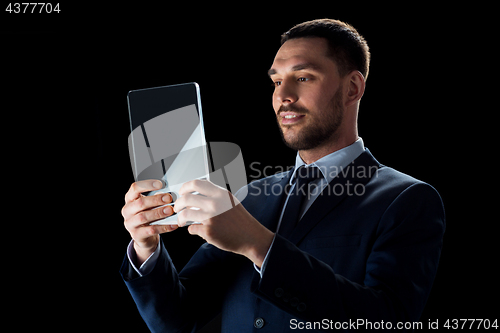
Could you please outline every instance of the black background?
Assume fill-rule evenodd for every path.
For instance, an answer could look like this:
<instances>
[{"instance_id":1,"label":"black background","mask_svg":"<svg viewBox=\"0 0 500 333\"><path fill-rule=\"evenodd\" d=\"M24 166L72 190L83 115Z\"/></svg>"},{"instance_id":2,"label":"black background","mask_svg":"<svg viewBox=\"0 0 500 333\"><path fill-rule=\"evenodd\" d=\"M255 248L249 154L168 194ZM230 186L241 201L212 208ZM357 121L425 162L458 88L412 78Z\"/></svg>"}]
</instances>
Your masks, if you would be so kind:
<instances>
[{"instance_id":1,"label":"black background","mask_svg":"<svg viewBox=\"0 0 500 333\"><path fill-rule=\"evenodd\" d=\"M3 123L4 187L10 198L3 207L5 231L2 243L4 262L13 282L21 282L12 307L14 314L35 313L38 327L133 332L147 331L118 272L129 240L120 212L124 195L133 181L127 145L129 129L126 95L129 90L194 81L200 84L207 141L231 141L241 146L249 180L259 177L255 168L269 166L266 176L294 163L295 152L282 145L271 104L272 88L267 72L279 47L279 36L295 24L315 18L336 18L352 24L367 40L373 56L366 91L360 105L359 134L376 158L382 163L433 185L441 194L446 209L447 225L440 267L421 321L427 326L428 320L462 318L498 318L498 303L496 185L496 152L493 146L495 129L494 80L489 54L494 50L488 33L494 32L487 15L493 8L445 7L438 9L423 4L392 6L343 5L308 2L267 7L249 3L199 6L189 2L181 8L172 3L161 7L134 2L128 5L60 4L60 14L9 14L2 9L1 91ZM176 267L180 270L202 241L182 230L164 236ZM192 313L211 305L209 299ZM9 211L20 217L8 219Z\"/></svg>"}]
</instances>

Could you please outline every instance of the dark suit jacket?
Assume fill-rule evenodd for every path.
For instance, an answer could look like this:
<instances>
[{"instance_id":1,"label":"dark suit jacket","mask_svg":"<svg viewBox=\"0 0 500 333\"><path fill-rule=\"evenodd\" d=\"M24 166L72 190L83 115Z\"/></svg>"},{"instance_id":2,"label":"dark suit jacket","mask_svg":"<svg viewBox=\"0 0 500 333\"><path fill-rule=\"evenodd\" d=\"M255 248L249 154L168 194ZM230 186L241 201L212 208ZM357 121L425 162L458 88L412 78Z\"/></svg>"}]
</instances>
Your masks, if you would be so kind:
<instances>
[{"instance_id":1,"label":"dark suit jacket","mask_svg":"<svg viewBox=\"0 0 500 333\"><path fill-rule=\"evenodd\" d=\"M152 332L194 332L222 311L222 332L287 332L308 322L318 328L330 328L341 325L345 328L354 328L346 324L362 319L373 324L391 322L394 328L398 322L418 321L428 297L437 270L445 227L444 210L440 196L433 187L391 168L379 164L369 151L365 151L333 180L313 203L288 240L277 234L262 278L255 270L252 262L245 257L223 251L207 243L202 246L180 273L176 271L163 244L160 257L151 273L136 279L126 257L122 267L122 274L144 320ZM279 189L284 188L292 172L286 172L259 180L248 185L249 192L242 204L263 225L274 231L282 206L284 195ZM358 329L371 327L361 325Z\"/></svg>"}]
</instances>

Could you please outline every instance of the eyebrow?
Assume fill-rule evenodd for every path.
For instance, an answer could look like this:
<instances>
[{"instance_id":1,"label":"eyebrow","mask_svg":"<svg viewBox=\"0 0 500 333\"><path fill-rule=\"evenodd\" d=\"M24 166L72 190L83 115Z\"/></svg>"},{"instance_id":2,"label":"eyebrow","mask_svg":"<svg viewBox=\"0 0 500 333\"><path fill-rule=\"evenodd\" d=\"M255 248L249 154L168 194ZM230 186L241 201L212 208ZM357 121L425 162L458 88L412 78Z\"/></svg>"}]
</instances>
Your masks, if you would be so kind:
<instances>
[{"instance_id":1,"label":"eyebrow","mask_svg":"<svg viewBox=\"0 0 500 333\"><path fill-rule=\"evenodd\" d=\"M306 69L316 70L316 71L320 69L321 68L317 65L312 63L302 63L294 66L291 69L292 72L298 71ZM276 69L271 68L271 69L268 70L268 76L270 76L274 75L278 73Z\"/></svg>"}]
</instances>

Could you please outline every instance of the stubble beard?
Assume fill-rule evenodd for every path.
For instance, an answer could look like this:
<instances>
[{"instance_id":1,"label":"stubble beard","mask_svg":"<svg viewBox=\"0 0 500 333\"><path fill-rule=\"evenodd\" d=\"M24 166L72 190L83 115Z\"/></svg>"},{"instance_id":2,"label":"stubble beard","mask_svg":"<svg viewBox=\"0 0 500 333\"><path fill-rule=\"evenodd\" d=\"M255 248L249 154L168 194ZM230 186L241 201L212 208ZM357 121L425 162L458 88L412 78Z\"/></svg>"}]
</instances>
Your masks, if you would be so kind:
<instances>
[{"instance_id":1,"label":"stubble beard","mask_svg":"<svg viewBox=\"0 0 500 333\"><path fill-rule=\"evenodd\" d=\"M294 111L311 116L308 109L295 107L290 105L285 107L281 106L277 114L277 120L280 133L284 143L290 148L296 150L310 150L318 147L328 141L334 140L338 135L338 129L341 125L343 120L342 89L338 89L336 93L329 102L328 108L330 111L322 115L322 119L315 119L299 131L296 135L285 137L283 129L289 127L296 126L298 125L281 125L279 122L279 115L281 111Z\"/></svg>"}]
</instances>

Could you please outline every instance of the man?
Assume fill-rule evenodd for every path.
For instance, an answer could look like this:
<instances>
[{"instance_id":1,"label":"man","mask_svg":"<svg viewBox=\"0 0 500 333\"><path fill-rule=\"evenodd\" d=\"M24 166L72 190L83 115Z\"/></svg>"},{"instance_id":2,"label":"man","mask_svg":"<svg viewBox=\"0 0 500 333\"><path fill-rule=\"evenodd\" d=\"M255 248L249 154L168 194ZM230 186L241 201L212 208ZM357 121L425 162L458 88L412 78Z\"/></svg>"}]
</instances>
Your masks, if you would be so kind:
<instances>
[{"instance_id":1,"label":"man","mask_svg":"<svg viewBox=\"0 0 500 333\"><path fill-rule=\"evenodd\" d=\"M419 320L436 274L445 226L443 206L439 195L431 186L379 163L365 147L357 132L357 113L368 73L369 53L366 42L353 27L336 20L323 19L300 23L282 36L282 44L268 73L274 83L273 106L284 142L298 151L294 170L259 180L240 190L235 196L207 181L196 180L184 184L173 208L169 206L157 208L172 200L169 194L146 197L140 193L160 188L162 183L152 180L133 183L126 195L122 214L132 238L122 269L122 275L148 327L155 332L194 332L222 311L222 332L248 332L252 331L285 332L301 328L318 330L341 329L397 329ZM179 227L189 221L203 221L188 227L189 232L207 240L179 274L175 269L158 234L175 230L178 226L149 226L150 222L170 215L177 211ZM227 208L229 198L235 204L231 210ZM241 193L247 194L240 204Z\"/></svg>"}]
</instances>

